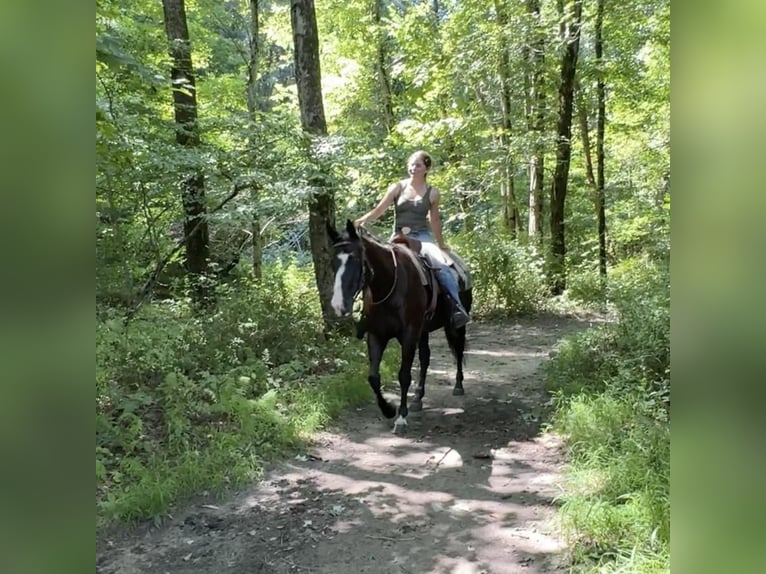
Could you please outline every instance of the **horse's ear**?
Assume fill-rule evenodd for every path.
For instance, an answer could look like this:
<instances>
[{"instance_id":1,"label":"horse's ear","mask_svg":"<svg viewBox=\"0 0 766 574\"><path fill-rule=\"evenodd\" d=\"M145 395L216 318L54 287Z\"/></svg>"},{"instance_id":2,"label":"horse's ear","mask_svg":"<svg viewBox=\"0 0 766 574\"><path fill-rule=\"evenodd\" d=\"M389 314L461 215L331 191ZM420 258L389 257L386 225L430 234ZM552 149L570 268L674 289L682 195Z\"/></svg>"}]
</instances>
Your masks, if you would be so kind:
<instances>
[{"instance_id":1,"label":"horse's ear","mask_svg":"<svg viewBox=\"0 0 766 574\"><path fill-rule=\"evenodd\" d=\"M349 234L350 238L357 238L358 234L353 222L349 219L347 219L346 225L346 229Z\"/></svg>"},{"instance_id":2,"label":"horse's ear","mask_svg":"<svg viewBox=\"0 0 766 574\"><path fill-rule=\"evenodd\" d=\"M333 243L337 243L340 239L339 235L335 229L330 223L329 221L326 221L326 227L327 233L332 242Z\"/></svg>"}]
</instances>

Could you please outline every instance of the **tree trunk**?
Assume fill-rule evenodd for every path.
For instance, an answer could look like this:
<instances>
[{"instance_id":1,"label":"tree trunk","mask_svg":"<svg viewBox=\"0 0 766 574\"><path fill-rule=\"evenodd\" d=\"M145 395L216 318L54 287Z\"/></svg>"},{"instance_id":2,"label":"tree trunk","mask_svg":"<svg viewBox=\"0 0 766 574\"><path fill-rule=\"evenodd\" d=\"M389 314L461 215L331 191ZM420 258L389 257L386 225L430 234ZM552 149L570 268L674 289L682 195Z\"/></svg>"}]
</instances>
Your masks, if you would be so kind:
<instances>
[{"instance_id":1,"label":"tree trunk","mask_svg":"<svg viewBox=\"0 0 766 574\"><path fill-rule=\"evenodd\" d=\"M291 0L291 22L294 44L294 54L295 72L302 126L303 130L311 136L322 137L327 135L321 88L321 74L319 56L319 44L314 0ZM334 316L331 305L334 277L331 264L334 251L326 231L326 224L335 225L335 202L334 195L325 178L320 175L311 182L315 190L309 200L309 234L316 281L323 315L326 325L330 325Z\"/></svg>"},{"instance_id":2,"label":"tree trunk","mask_svg":"<svg viewBox=\"0 0 766 574\"><path fill-rule=\"evenodd\" d=\"M291 22L294 45L294 57L295 71L302 126L307 133L316 136L327 136L327 131L321 89L321 73L319 57L319 43L315 10L314 0L291 0Z\"/></svg>"},{"instance_id":3,"label":"tree trunk","mask_svg":"<svg viewBox=\"0 0 766 574\"><path fill-rule=\"evenodd\" d=\"M603 33L604 0L597 0L597 14L595 28L595 52L597 68L597 122L596 145L597 167L597 190L596 203L598 226L599 254L599 269L601 277L605 279L607 272L605 198L605 175L604 166L605 160L604 149L605 127L605 88L603 62Z\"/></svg>"},{"instance_id":4,"label":"tree trunk","mask_svg":"<svg viewBox=\"0 0 766 574\"><path fill-rule=\"evenodd\" d=\"M501 87L501 129L500 134L503 153L503 163L501 185L501 194L503 201L503 219L506 229L511 233L512 237L516 237L520 230L521 226L519 211L515 195L514 174L513 161L511 155L510 142L512 131L512 125L510 63L510 50L507 40L507 36L509 23L508 8L501 0L495 0L495 6L498 24L498 32L500 36L500 61L498 71Z\"/></svg>"},{"instance_id":5,"label":"tree trunk","mask_svg":"<svg viewBox=\"0 0 766 574\"><path fill-rule=\"evenodd\" d=\"M376 45L376 75L378 80L380 91L379 97L382 98L382 106L383 120L387 133L390 133L394 123L393 100L390 80L387 63L387 56L385 46L386 30L381 21L382 7L382 0L375 0L373 4L373 15L375 27Z\"/></svg>"},{"instance_id":6,"label":"tree trunk","mask_svg":"<svg viewBox=\"0 0 766 574\"><path fill-rule=\"evenodd\" d=\"M604 236L605 224L602 228L604 215L603 196L603 171L601 174L601 188L593 168L592 150L589 127L588 110L579 80L575 86L576 92L577 109L580 127L580 131L584 156L586 177L593 193L594 206L598 221L599 257L599 272L602 279L606 277L605 257L602 257L602 242L605 238ZM597 159L602 165L603 157ZM601 151L603 154L603 146Z\"/></svg>"},{"instance_id":7,"label":"tree trunk","mask_svg":"<svg viewBox=\"0 0 766 574\"><path fill-rule=\"evenodd\" d=\"M273 80L267 74L259 73L259 63L264 60L263 45L260 38L259 5L259 0L249 0L250 15L249 38L249 59L247 65L247 106L251 122L255 125L259 120L259 112L267 112L270 108L269 101L274 85ZM253 208L253 215L251 221L252 258L253 272L253 277L258 280L262 277L263 256L262 229L259 211L260 193L260 185L253 181L251 189L251 204ZM252 161L254 165L258 165L259 159L255 156ZM253 141L252 149L258 149L258 142ZM257 132L254 128L253 133Z\"/></svg>"},{"instance_id":8,"label":"tree trunk","mask_svg":"<svg viewBox=\"0 0 766 574\"><path fill-rule=\"evenodd\" d=\"M571 130L574 94L574 84L579 48L582 0L573 0L571 14L567 14L562 20L565 47L561 62L560 81L558 96L559 106L557 129L556 165L551 192L551 246L549 266L549 279L553 294L561 294L566 287L566 271L565 262L566 250L564 214L571 154Z\"/></svg>"},{"instance_id":9,"label":"tree trunk","mask_svg":"<svg viewBox=\"0 0 766 574\"><path fill-rule=\"evenodd\" d=\"M597 184L593 167L588 117L588 111L581 85L579 81L575 81L575 96L577 103L577 108L581 138L583 147L583 152L585 163L585 167L586 177L594 192L594 199L596 194Z\"/></svg>"},{"instance_id":10,"label":"tree trunk","mask_svg":"<svg viewBox=\"0 0 766 574\"><path fill-rule=\"evenodd\" d=\"M528 110L528 126L533 139L532 146L532 153L529 159L529 193L528 236L537 237L540 243L543 238L544 170L544 143L543 138L545 127L545 101L544 68L545 35L540 22L540 0L528 0L527 7L533 27L530 42L532 56L530 66L532 70L532 77L529 83Z\"/></svg>"},{"instance_id":11,"label":"tree trunk","mask_svg":"<svg viewBox=\"0 0 766 574\"><path fill-rule=\"evenodd\" d=\"M186 147L197 147L200 143L200 139L197 118L196 90L191 57L191 43L189 37L185 9L184 0L163 0L165 24L172 60L171 76L173 89L174 114L176 126L176 140L179 145ZM185 178L182 191L182 201L185 213L184 230L185 235L186 265L194 283L195 299L200 303L207 295L200 276L206 272L209 258L209 235L206 217L204 174L197 168L193 168L192 173Z\"/></svg>"}]
</instances>

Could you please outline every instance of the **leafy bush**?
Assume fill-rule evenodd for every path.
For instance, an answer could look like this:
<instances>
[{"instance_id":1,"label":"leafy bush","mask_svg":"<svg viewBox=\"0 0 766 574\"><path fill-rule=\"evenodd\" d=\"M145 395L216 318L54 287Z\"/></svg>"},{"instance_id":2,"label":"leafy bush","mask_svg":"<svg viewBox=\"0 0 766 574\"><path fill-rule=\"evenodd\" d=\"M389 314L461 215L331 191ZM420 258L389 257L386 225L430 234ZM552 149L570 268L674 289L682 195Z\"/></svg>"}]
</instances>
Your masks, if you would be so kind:
<instances>
[{"instance_id":1,"label":"leafy bush","mask_svg":"<svg viewBox=\"0 0 766 574\"><path fill-rule=\"evenodd\" d=\"M585 268L571 271L567 279L567 294L570 299L586 304L597 305L603 304L605 299L605 295L604 283L597 269Z\"/></svg>"},{"instance_id":2,"label":"leafy bush","mask_svg":"<svg viewBox=\"0 0 766 574\"><path fill-rule=\"evenodd\" d=\"M102 519L134 519L157 515L177 499L204 488L233 484L257 475L263 459L298 446L303 434L319 427L342 407L369 398L363 348L341 340L326 340L322 335L322 325L310 272L290 265L271 267L258 287L245 280L219 288L216 307L205 314L195 314L188 302L164 302L146 305L128 325L117 315L97 325L96 420L96 474L99 513Z\"/></svg>"},{"instance_id":3,"label":"leafy bush","mask_svg":"<svg viewBox=\"0 0 766 574\"><path fill-rule=\"evenodd\" d=\"M648 572L664 572L669 570L670 507L669 502L670 439L669 420L669 281L667 269L643 258L624 262L611 276L607 293L617 312L618 321L576 335L564 341L555 357L547 366L546 384L557 396L554 427L565 435L570 461L568 480L561 511L565 530L571 538L575 565L581 570Z\"/></svg>"},{"instance_id":4,"label":"leafy bush","mask_svg":"<svg viewBox=\"0 0 766 574\"><path fill-rule=\"evenodd\" d=\"M534 313L545 310L549 293L543 271L543 260L533 246L524 245L506 236L493 236L483 237L479 240L474 236L463 235L456 238L454 247L470 266L474 283L474 299L476 312L481 313L501 312L506 313Z\"/></svg>"}]
</instances>

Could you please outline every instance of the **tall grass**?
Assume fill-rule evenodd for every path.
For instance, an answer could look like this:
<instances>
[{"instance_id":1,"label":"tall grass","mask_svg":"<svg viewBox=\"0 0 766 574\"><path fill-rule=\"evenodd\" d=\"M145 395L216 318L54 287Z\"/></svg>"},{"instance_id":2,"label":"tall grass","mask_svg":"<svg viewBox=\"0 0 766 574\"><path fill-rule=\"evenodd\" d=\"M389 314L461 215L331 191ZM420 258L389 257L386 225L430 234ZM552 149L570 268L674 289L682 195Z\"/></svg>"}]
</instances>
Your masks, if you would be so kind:
<instances>
[{"instance_id":1,"label":"tall grass","mask_svg":"<svg viewBox=\"0 0 766 574\"><path fill-rule=\"evenodd\" d=\"M617 311L619 321L571 337L562 344L560 351L548 366L546 384L558 399L553 426L566 437L569 461L566 486L561 509L562 522L569 541L576 570L582 572L635 572L652 573L669 571L670 519L669 483L670 461L669 277L666 270L646 260L630 260L612 274L608 294Z\"/></svg>"}]
</instances>

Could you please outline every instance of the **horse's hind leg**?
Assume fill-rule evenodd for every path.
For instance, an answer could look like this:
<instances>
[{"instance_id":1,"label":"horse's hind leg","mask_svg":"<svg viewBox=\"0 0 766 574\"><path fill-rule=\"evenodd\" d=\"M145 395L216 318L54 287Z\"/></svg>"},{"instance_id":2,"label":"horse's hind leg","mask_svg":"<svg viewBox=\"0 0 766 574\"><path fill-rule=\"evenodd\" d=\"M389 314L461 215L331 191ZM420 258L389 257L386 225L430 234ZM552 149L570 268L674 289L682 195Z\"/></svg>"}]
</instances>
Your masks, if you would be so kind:
<instances>
[{"instance_id":1,"label":"horse's hind leg","mask_svg":"<svg viewBox=\"0 0 766 574\"><path fill-rule=\"evenodd\" d=\"M464 374L463 373L463 362L466 338L466 328L462 327L456 330L446 329L445 332L448 343L453 353L457 367L456 379L452 394L457 396L466 394L463 387Z\"/></svg>"},{"instance_id":2,"label":"horse's hind leg","mask_svg":"<svg viewBox=\"0 0 766 574\"><path fill-rule=\"evenodd\" d=\"M419 376L418 385L415 391L415 395L410 408L415 412L422 411L422 402L425 392L425 383L428 369L430 362L430 357L429 334L425 327L418 344L419 362Z\"/></svg>"},{"instance_id":3,"label":"horse's hind leg","mask_svg":"<svg viewBox=\"0 0 766 574\"><path fill-rule=\"evenodd\" d=\"M369 363L369 368L368 381L376 397L378 405L381 411L386 418L393 418L396 412L393 406L386 401L382 394L379 368L382 357L388 342L387 340L383 340L368 332L367 340Z\"/></svg>"},{"instance_id":4,"label":"horse's hind leg","mask_svg":"<svg viewBox=\"0 0 766 574\"><path fill-rule=\"evenodd\" d=\"M397 418L394 424L393 432L396 434L404 434L407 430L408 423L406 418L408 414L407 397L408 392L411 382L411 371L417 345L417 340L415 335L411 333L407 333L401 340L401 362L398 375L399 379L401 399Z\"/></svg>"}]
</instances>

